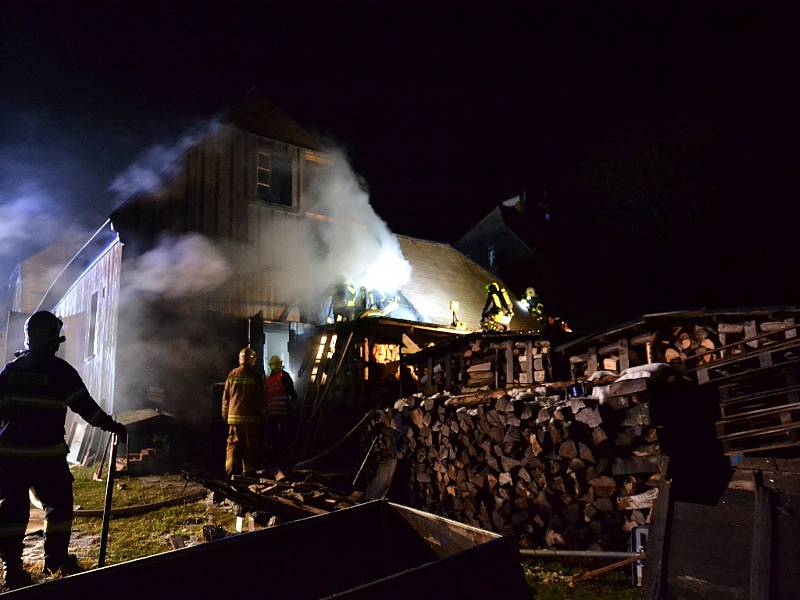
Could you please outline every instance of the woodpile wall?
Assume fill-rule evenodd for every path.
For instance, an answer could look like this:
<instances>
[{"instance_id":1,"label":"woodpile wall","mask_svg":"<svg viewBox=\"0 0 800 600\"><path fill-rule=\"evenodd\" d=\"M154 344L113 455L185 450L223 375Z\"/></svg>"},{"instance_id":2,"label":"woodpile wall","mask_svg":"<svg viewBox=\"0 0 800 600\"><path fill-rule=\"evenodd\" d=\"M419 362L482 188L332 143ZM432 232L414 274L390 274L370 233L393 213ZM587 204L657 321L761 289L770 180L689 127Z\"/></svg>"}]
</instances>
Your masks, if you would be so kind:
<instances>
[{"instance_id":1,"label":"woodpile wall","mask_svg":"<svg viewBox=\"0 0 800 600\"><path fill-rule=\"evenodd\" d=\"M542 545L584 549L624 549L631 528L648 524L659 481L661 453L656 430L650 421L647 386L626 380L622 388L637 391L599 401L588 397L564 398L554 386L491 392L454 396L440 393L428 398L420 394L398 400L394 406L381 411L371 427L379 461L398 461L392 494L402 501L460 521L508 535L522 534L523 544L534 547Z\"/></svg>"},{"instance_id":2,"label":"woodpile wall","mask_svg":"<svg viewBox=\"0 0 800 600\"><path fill-rule=\"evenodd\" d=\"M552 366L550 360L550 343L531 333L508 333L504 334L475 334L454 339L405 358L403 363L414 371L414 377L419 381L421 390L429 396L437 392L449 392L453 394L468 393L480 390L541 384L552 381Z\"/></svg>"}]
</instances>

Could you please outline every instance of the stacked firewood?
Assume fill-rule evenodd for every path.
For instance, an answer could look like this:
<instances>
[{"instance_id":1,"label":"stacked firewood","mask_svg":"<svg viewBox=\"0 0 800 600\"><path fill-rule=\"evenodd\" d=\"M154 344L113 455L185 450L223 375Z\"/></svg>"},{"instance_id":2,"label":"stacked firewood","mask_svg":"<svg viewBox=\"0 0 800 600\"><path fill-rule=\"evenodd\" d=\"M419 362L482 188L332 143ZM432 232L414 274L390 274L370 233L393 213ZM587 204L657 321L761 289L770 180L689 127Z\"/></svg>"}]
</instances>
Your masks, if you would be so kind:
<instances>
[{"instance_id":1,"label":"stacked firewood","mask_svg":"<svg viewBox=\"0 0 800 600\"><path fill-rule=\"evenodd\" d=\"M660 476L659 471L660 450L655 428L650 425L648 405L641 394L606 399L602 405L591 398L563 398L551 385L535 388L457 396L407 397L381 412L373 424L373 439L377 438L378 460L397 461L396 481L405 481L403 490L393 490L399 499L429 511L507 535L520 534L525 545L611 550L623 548L631 528L648 523Z\"/></svg>"},{"instance_id":2,"label":"stacked firewood","mask_svg":"<svg viewBox=\"0 0 800 600\"><path fill-rule=\"evenodd\" d=\"M416 360L412 358L406 363L415 368L417 378L421 381L423 388L429 395L437 391L456 391L466 393L489 387L499 387L505 385L532 385L544 383L550 379L549 342L535 339L531 336L485 335L473 340L463 347L443 351L435 357L431 356Z\"/></svg>"},{"instance_id":3,"label":"stacked firewood","mask_svg":"<svg viewBox=\"0 0 800 600\"><path fill-rule=\"evenodd\" d=\"M662 340L664 356L664 361L671 364L684 364L692 357L696 357L695 364L706 363L714 360L719 357L713 352L720 344L717 328L712 325L707 324L698 324L678 325L673 327ZM726 327L726 324L717 324L717 327Z\"/></svg>"}]
</instances>

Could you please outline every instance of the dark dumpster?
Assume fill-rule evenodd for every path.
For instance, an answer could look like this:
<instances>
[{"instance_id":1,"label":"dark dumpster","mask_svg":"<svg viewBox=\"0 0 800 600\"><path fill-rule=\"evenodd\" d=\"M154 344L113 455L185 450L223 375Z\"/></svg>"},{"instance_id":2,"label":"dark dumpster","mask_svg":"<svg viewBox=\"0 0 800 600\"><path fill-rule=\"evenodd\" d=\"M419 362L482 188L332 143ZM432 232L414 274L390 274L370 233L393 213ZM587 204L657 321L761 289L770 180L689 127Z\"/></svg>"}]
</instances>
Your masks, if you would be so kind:
<instances>
[{"instance_id":1,"label":"dark dumpster","mask_svg":"<svg viewBox=\"0 0 800 600\"><path fill-rule=\"evenodd\" d=\"M171 599L178 597L246 597L306 599L339 598L344 599L434 597L440 599L491 598L529 598L515 540L386 501L375 501L328 514L299 520L287 524L95 570L10 593L7 599L40 598L106 599L111 594L116 600ZM110 544L125 542L111 538Z\"/></svg>"}]
</instances>

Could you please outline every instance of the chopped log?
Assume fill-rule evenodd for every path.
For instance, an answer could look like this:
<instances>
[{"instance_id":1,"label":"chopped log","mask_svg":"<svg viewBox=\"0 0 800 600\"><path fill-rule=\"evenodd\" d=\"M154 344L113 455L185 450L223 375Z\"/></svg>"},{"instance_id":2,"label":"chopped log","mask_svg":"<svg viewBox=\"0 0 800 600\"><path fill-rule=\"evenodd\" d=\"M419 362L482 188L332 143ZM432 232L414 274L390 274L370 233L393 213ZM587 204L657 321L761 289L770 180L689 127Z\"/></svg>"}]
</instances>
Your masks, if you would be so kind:
<instances>
[{"instance_id":1,"label":"chopped log","mask_svg":"<svg viewBox=\"0 0 800 600\"><path fill-rule=\"evenodd\" d=\"M655 488L633 496L621 496L617 498L617 510L627 510L651 508L658 495L658 489Z\"/></svg>"},{"instance_id":2,"label":"chopped log","mask_svg":"<svg viewBox=\"0 0 800 600\"><path fill-rule=\"evenodd\" d=\"M575 442L572 440L568 440L560 444L559 449L559 455L571 459L577 457L578 451Z\"/></svg>"}]
</instances>

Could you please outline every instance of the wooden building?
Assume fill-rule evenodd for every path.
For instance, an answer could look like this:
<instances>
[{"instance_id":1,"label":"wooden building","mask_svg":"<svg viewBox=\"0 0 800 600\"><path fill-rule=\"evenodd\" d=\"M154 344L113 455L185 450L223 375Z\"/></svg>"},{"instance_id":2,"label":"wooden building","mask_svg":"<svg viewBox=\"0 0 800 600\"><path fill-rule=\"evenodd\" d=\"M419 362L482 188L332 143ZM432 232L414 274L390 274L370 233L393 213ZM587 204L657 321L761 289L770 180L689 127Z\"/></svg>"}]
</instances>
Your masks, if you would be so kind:
<instances>
[{"instance_id":1,"label":"wooden building","mask_svg":"<svg viewBox=\"0 0 800 600\"><path fill-rule=\"evenodd\" d=\"M38 305L55 311L65 322L67 339L63 354L81 373L94 397L111 412L155 407L204 428L217 417L210 384L223 380L243 344L256 348L264 364L271 354L281 355L290 372L298 377L307 357L307 346L319 338L316 328L326 322L312 278L314 269L299 269L293 255L310 242L308 232L340 227L355 236L362 234L357 224L345 222L315 208L312 200L315 178L334 164L334 157L296 123L266 100L252 99L195 139L159 186L132 195L66 264ZM447 336L477 330L485 297L483 286L495 276L448 245L399 236L395 240L411 266L411 279L397 293L399 326L390 337L397 347L413 322L426 323L425 343L435 330ZM228 267L219 284L203 286L204 266L191 261L153 262L160 246L188 235L214 249L214 258ZM136 279L145 268L152 279L178 279L186 286L180 293L137 286ZM87 445L79 418L67 429L74 450ZM460 302L458 317L468 329L452 330L451 299ZM306 372L297 383L301 395L315 380ZM518 329L530 328L524 316L517 316L511 326Z\"/></svg>"}]
</instances>

